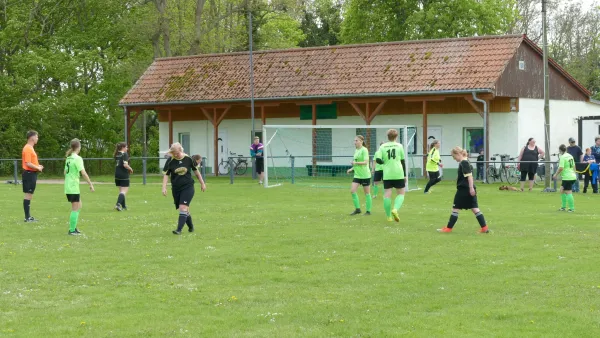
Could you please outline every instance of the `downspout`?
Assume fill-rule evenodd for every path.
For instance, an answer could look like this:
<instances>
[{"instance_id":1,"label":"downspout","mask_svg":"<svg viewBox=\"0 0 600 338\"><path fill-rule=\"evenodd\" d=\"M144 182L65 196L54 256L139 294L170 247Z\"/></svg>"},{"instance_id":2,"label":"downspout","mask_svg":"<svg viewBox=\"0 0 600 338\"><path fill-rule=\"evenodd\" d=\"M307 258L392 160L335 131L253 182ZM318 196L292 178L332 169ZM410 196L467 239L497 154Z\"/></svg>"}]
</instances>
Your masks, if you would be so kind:
<instances>
[{"instance_id":1,"label":"downspout","mask_svg":"<svg viewBox=\"0 0 600 338\"><path fill-rule=\"evenodd\" d=\"M489 144L488 141L488 132L487 128L488 112L487 102L484 100L478 98L476 94L476 92L472 92L472 96L474 101L479 102L483 104L483 116L484 122L483 120L484 138L484 156L486 163L484 163L483 180L485 182L487 182L487 176L486 178L488 164L487 161L489 161L489 150L487 146L485 146Z\"/></svg>"}]
</instances>

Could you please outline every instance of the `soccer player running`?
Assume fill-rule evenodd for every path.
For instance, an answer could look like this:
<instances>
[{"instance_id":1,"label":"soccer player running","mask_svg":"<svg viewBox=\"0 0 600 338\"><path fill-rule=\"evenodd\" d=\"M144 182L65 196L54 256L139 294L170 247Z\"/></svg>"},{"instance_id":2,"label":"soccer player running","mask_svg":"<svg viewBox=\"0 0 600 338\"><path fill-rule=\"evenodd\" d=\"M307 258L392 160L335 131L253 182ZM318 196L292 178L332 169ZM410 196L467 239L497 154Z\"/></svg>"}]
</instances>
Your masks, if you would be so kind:
<instances>
[{"instance_id":1,"label":"soccer player running","mask_svg":"<svg viewBox=\"0 0 600 338\"><path fill-rule=\"evenodd\" d=\"M353 216L361 213L359 197L356 192L359 185L362 185L365 194L366 202L366 216L371 215L372 199L370 194L371 174L369 167L369 155L368 150L364 145L364 137L361 135L357 135L354 140L354 142L356 149L354 154L354 158L352 164L354 166L347 171L348 174L354 172L354 177L351 186L351 193L355 210L349 215Z\"/></svg>"},{"instance_id":2,"label":"soccer player running","mask_svg":"<svg viewBox=\"0 0 600 338\"><path fill-rule=\"evenodd\" d=\"M257 135L253 140L253 145L252 143L250 147L250 151L251 157L255 157L256 172L259 176L259 184L263 184L264 172L264 152L263 154L264 147L262 143L260 143L260 139Z\"/></svg>"},{"instance_id":3,"label":"soccer player running","mask_svg":"<svg viewBox=\"0 0 600 338\"><path fill-rule=\"evenodd\" d=\"M381 153L379 148L375 153L373 159L372 167L373 175L373 187L374 193L372 197L374 200L377 196L379 191L379 186L381 183L383 179L383 167L382 165L377 163L376 160L377 158L381 158ZM380 146L385 143L381 142Z\"/></svg>"},{"instance_id":4,"label":"soccer player running","mask_svg":"<svg viewBox=\"0 0 600 338\"><path fill-rule=\"evenodd\" d=\"M183 229L183 226L187 224L189 232L194 232L194 227L192 218L189 212L190 203L194 196L195 191L194 186L194 181L191 175L192 170L201 184L201 189L204 193L206 189L205 183L200 174L195 161L185 153L179 142L172 144L168 152L170 155L165 164L163 171L164 177L163 176L162 192L165 197L167 194L167 184L170 175L172 190L172 194L175 206L179 213L177 229L172 231L174 235L180 235Z\"/></svg>"},{"instance_id":5,"label":"soccer player running","mask_svg":"<svg viewBox=\"0 0 600 338\"><path fill-rule=\"evenodd\" d=\"M406 182L407 178L406 173L405 155L403 147L397 140L399 132L395 129L389 129L387 132L388 141L379 147L380 157L376 158L376 162L383 165L384 208L388 221L394 220L399 223L399 216L398 212L404 203ZM391 201L392 191L395 187L397 194L395 200L393 210Z\"/></svg>"},{"instance_id":6,"label":"soccer player running","mask_svg":"<svg viewBox=\"0 0 600 338\"><path fill-rule=\"evenodd\" d=\"M25 222L35 222L36 220L30 213L30 206L33 195L36 189L38 171L42 173L44 166L39 164L37 155L34 149L34 145L38 143L39 136L37 132L32 130L27 132L27 142L22 151L22 169L23 167L22 180L23 190L24 196L23 205L25 216Z\"/></svg>"},{"instance_id":7,"label":"soccer player running","mask_svg":"<svg viewBox=\"0 0 600 338\"><path fill-rule=\"evenodd\" d=\"M430 193L430 188L441 181L440 174L440 168L444 168L440 160L441 159L439 150L441 145L438 140L433 140L430 145L430 149L427 160L426 168L429 177L429 181L426 186L424 192L426 194Z\"/></svg>"},{"instance_id":8,"label":"soccer player running","mask_svg":"<svg viewBox=\"0 0 600 338\"><path fill-rule=\"evenodd\" d=\"M94 192L94 187L88 175L85 170L83 159L78 155L81 149L81 145L79 139L73 139L70 144L70 148L67 152L64 170L65 180L64 185L64 189L67 199L71 204L72 208L71 209L68 235L81 235L77 227L79 214L82 207L80 192L80 176L83 176L89 185L92 192Z\"/></svg>"},{"instance_id":9,"label":"soccer player running","mask_svg":"<svg viewBox=\"0 0 600 338\"><path fill-rule=\"evenodd\" d=\"M127 154L128 148L126 142L121 142L116 145L114 156L116 162L115 175L115 184L119 189L119 194L115 208L118 211L127 210L126 201L126 195L128 191L130 184L130 179L129 175L133 173L133 169L131 167L128 162L129 158L128 153Z\"/></svg>"},{"instance_id":10,"label":"soccer player running","mask_svg":"<svg viewBox=\"0 0 600 338\"><path fill-rule=\"evenodd\" d=\"M454 198L454 202L452 212L447 226L441 229L438 229L439 232L451 232L458 219L459 212L462 208L464 210L471 209L477 220L481 228L479 232L482 233L488 233L489 231L485 219L478 206L476 187L474 183L473 172L472 166L468 160L468 156L467 151L459 147L454 147L451 152L453 159L460 163L459 164L457 182L457 191Z\"/></svg>"},{"instance_id":11,"label":"soccer player running","mask_svg":"<svg viewBox=\"0 0 600 338\"><path fill-rule=\"evenodd\" d=\"M575 161L572 155L567 152L567 148L563 143L559 147L559 167L553 178L555 181L560 173L562 179L562 183L560 191L561 193L561 200L562 204L559 211L575 212L574 203L574 197L572 192L572 188L577 178L575 170ZM568 211L566 208L568 203Z\"/></svg>"}]
</instances>

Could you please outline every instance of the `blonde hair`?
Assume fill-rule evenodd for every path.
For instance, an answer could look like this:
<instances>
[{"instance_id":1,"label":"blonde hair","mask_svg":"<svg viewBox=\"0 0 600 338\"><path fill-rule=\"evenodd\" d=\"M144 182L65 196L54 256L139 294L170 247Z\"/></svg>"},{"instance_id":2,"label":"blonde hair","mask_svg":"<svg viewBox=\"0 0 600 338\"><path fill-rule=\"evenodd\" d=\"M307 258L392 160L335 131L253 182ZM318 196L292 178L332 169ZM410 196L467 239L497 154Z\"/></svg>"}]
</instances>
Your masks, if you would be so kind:
<instances>
[{"instance_id":1,"label":"blonde hair","mask_svg":"<svg viewBox=\"0 0 600 338\"><path fill-rule=\"evenodd\" d=\"M451 150L451 154L454 155L459 155L459 154L463 156L463 157L467 157L467 155L468 155L466 150L458 146L456 146Z\"/></svg>"},{"instance_id":2,"label":"blonde hair","mask_svg":"<svg viewBox=\"0 0 600 338\"><path fill-rule=\"evenodd\" d=\"M176 143L173 143L167 152L169 154L172 156L174 151L178 151L182 153L184 153L184 149L180 143L178 142L174 142Z\"/></svg>"},{"instance_id":3,"label":"blonde hair","mask_svg":"<svg viewBox=\"0 0 600 338\"><path fill-rule=\"evenodd\" d=\"M430 149L429 150L433 149L437 143L438 145L439 143L439 141L434 139L431 143L430 145Z\"/></svg>"},{"instance_id":4,"label":"blonde hair","mask_svg":"<svg viewBox=\"0 0 600 338\"><path fill-rule=\"evenodd\" d=\"M389 141L393 141L396 140L399 134L398 130L394 129L389 129L387 132L388 139Z\"/></svg>"},{"instance_id":5,"label":"blonde hair","mask_svg":"<svg viewBox=\"0 0 600 338\"><path fill-rule=\"evenodd\" d=\"M360 139L362 143L363 147L366 147L365 139L364 136L360 135L356 135L356 138Z\"/></svg>"},{"instance_id":6,"label":"blonde hair","mask_svg":"<svg viewBox=\"0 0 600 338\"><path fill-rule=\"evenodd\" d=\"M81 144L79 139L75 138L76 139L71 140L70 145L70 149L68 149L66 153L66 157L68 157L78 149L82 148L81 147Z\"/></svg>"}]
</instances>

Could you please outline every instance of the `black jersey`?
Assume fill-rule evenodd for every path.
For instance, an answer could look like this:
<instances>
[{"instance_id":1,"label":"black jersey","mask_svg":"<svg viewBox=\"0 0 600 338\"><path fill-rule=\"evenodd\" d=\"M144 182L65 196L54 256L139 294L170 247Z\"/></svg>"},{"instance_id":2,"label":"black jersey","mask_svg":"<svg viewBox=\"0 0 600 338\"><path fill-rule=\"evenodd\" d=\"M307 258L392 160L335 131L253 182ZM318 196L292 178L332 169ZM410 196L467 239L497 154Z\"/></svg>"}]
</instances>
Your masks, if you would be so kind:
<instances>
[{"instance_id":1,"label":"black jersey","mask_svg":"<svg viewBox=\"0 0 600 338\"><path fill-rule=\"evenodd\" d=\"M177 159L173 157L169 157L166 162L163 170L163 174L170 175L172 187L173 191L180 191L194 185L194 179L192 178L191 171L198 171L197 167L192 158L186 155L182 159Z\"/></svg>"},{"instance_id":2,"label":"black jersey","mask_svg":"<svg viewBox=\"0 0 600 338\"><path fill-rule=\"evenodd\" d=\"M129 158L127 153L122 152L118 152L115 157L116 164L115 173L115 179L120 180L125 180L129 179L129 172L126 167L125 169L125 164L129 164L128 163Z\"/></svg>"},{"instance_id":3,"label":"black jersey","mask_svg":"<svg viewBox=\"0 0 600 338\"><path fill-rule=\"evenodd\" d=\"M472 176L473 170L472 166L468 160L464 160L460 162L458 170L457 183L457 188L460 189L469 189L469 185L468 178L470 176ZM475 185L472 186L475 188Z\"/></svg>"}]
</instances>

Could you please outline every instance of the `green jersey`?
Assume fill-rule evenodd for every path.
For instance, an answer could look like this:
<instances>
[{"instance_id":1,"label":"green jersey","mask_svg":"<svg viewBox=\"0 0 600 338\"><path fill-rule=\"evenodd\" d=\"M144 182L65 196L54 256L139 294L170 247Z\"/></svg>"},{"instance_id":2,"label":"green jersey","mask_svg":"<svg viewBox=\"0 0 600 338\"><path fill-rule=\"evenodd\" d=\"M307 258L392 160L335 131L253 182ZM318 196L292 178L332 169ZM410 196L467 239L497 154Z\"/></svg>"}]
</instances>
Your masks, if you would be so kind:
<instances>
[{"instance_id":1,"label":"green jersey","mask_svg":"<svg viewBox=\"0 0 600 338\"><path fill-rule=\"evenodd\" d=\"M577 178L575 170L575 162L573 156L568 153L564 154L560 156L560 161L559 168L562 168L561 175L563 181L567 181L576 180Z\"/></svg>"},{"instance_id":2,"label":"green jersey","mask_svg":"<svg viewBox=\"0 0 600 338\"><path fill-rule=\"evenodd\" d=\"M382 171L383 169L383 165L379 164L380 163L375 163L375 171ZM381 158L381 152L379 148L375 153L374 156L374 158Z\"/></svg>"},{"instance_id":3,"label":"green jersey","mask_svg":"<svg viewBox=\"0 0 600 338\"><path fill-rule=\"evenodd\" d=\"M439 170L440 154L438 149L434 147L434 148L429 151L426 167L427 172L438 172Z\"/></svg>"},{"instance_id":4,"label":"green jersey","mask_svg":"<svg viewBox=\"0 0 600 338\"><path fill-rule=\"evenodd\" d=\"M367 148L363 147L356 150L354 154L354 162L367 162L363 165L353 165L354 178L363 179L370 179L371 175L369 167L369 154Z\"/></svg>"},{"instance_id":5,"label":"green jersey","mask_svg":"<svg viewBox=\"0 0 600 338\"><path fill-rule=\"evenodd\" d=\"M383 171L384 181L389 180L397 180L404 179L405 177L404 169L403 169L401 161L405 159L405 155L403 147L400 143L394 142L388 142L381 145L379 150L380 154L380 159L382 159L384 163L383 166Z\"/></svg>"},{"instance_id":6,"label":"green jersey","mask_svg":"<svg viewBox=\"0 0 600 338\"><path fill-rule=\"evenodd\" d=\"M80 194L80 173L84 168L83 158L76 154L70 154L66 159L64 171L65 173L65 181L64 185L65 189L65 194Z\"/></svg>"}]
</instances>

